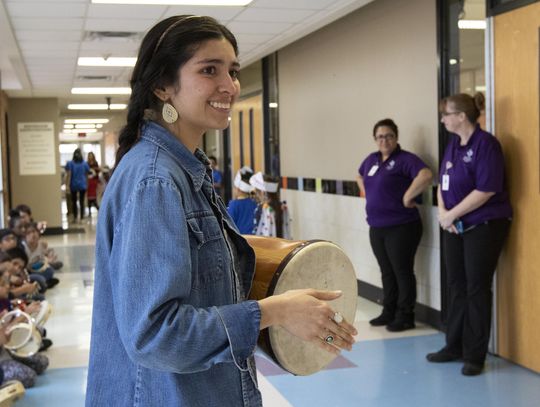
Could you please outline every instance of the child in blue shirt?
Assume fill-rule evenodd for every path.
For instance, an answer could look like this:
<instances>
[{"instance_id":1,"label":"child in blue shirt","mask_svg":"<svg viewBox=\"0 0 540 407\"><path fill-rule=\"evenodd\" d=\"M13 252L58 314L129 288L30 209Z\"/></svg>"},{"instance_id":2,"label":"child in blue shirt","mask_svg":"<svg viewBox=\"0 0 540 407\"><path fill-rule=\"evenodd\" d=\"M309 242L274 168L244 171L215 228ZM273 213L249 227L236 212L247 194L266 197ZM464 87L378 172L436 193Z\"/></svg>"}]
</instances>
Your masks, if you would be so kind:
<instances>
[{"instance_id":1,"label":"child in blue shirt","mask_svg":"<svg viewBox=\"0 0 540 407\"><path fill-rule=\"evenodd\" d=\"M249 184L249 180L253 174L252 169L244 165L236 174L234 181L236 199L231 200L227 209L239 230L243 234L252 234L253 231L254 215L257 204L252 195L254 187Z\"/></svg>"}]
</instances>

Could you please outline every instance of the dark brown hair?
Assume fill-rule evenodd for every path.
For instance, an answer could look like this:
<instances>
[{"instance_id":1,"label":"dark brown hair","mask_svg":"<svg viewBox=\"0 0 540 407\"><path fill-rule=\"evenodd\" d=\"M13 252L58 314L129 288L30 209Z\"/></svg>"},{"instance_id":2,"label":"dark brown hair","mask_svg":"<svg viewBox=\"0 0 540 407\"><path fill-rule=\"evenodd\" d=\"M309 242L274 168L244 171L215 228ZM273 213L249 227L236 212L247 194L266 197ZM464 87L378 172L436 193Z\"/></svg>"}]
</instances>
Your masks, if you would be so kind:
<instances>
[{"instance_id":1,"label":"dark brown hair","mask_svg":"<svg viewBox=\"0 0 540 407\"><path fill-rule=\"evenodd\" d=\"M398 128L394 121L389 118L384 119L380 120L374 125L373 130L373 137L375 138L376 133L379 127L388 127L393 131L396 136L397 139L398 137Z\"/></svg>"},{"instance_id":2,"label":"dark brown hair","mask_svg":"<svg viewBox=\"0 0 540 407\"><path fill-rule=\"evenodd\" d=\"M181 15L168 18L155 25L146 35L142 41L130 83L132 91L128 105L127 122L119 136L119 146L116 156L116 167L124 155L135 145L139 138L140 127L145 117L145 110L159 111L162 106L161 102L154 93L155 90L179 84L178 71L195 53L200 45L207 40L225 38L232 46L238 56L238 46L235 38L229 30L212 17L203 17L188 15Z\"/></svg>"}]
</instances>

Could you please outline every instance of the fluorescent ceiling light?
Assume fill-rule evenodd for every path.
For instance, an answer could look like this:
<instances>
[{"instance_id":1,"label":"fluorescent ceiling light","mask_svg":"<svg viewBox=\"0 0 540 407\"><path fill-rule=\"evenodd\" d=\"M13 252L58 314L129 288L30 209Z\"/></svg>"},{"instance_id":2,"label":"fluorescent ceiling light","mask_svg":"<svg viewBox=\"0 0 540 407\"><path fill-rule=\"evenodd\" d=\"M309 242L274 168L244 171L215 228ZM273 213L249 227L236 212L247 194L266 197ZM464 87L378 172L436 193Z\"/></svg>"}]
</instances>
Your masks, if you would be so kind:
<instances>
[{"instance_id":1,"label":"fluorescent ceiling light","mask_svg":"<svg viewBox=\"0 0 540 407\"><path fill-rule=\"evenodd\" d=\"M253 0L186 0L92 0L92 3L97 4L109 4L154 5L179 5L202 6L245 6Z\"/></svg>"},{"instance_id":2,"label":"fluorescent ceiling light","mask_svg":"<svg viewBox=\"0 0 540 407\"><path fill-rule=\"evenodd\" d=\"M64 129L73 129L74 127L74 125L72 124L64 124Z\"/></svg>"},{"instance_id":3,"label":"fluorescent ceiling light","mask_svg":"<svg viewBox=\"0 0 540 407\"><path fill-rule=\"evenodd\" d=\"M109 122L109 119L99 118L95 119L67 119L63 122L67 124L72 123L74 124L79 123L102 123L104 124Z\"/></svg>"},{"instance_id":4,"label":"fluorescent ceiling light","mask_svg":"<svg viewBox=\"0 0 540 407\"><path fill-rule=\"evenodd\" d=\"M122 110L126 108L128 106L125 104L109 104L111 105L105 104L68 104L68 109L71 110Z\"/></svg>"},{"instance_id":5,"label":"fluorescent ceiling light","mask_svg":"<svg viewBox=\"0 0 540 407\"><path fill-rule=\"evenodd\" d=\"M135 65L137 58L133 57L110 57L106 58L100 57L78 57L78 66L94 66L117 67L132 67Z\"/></svg>"},{"instance_id":6,"label":"fluorescent ceiling light","mask_svg":"<svg viewBox=\"0 0 540 407\"><path fill-rule=\"evenodd\" d=\"M102 87L104 88L96 87L88 87L82 88L72 88L71 91L72 94L91 94L114 95L127 95L131 94L131 89L128 87Z\"/></svg>"},{"instance_id":7,"label":"fluorescent ceiling light","mask_svg":"<svg viewBox=\"0 0 540 407\"><path fill-rule=\"evenodd\" d=\"M103 124L96 124L95 127L99 129L103 127Z\"/></svg>"},{"instance_id":8,"label":"fluorescent ceiling light","mask_svg":"<svg viewBox=\"0 0 540 407\"><path fill-rule=\"evenodd\" d=\"M92 129L96 128L96 125L94 124L76 124L75 127L77 129Z\"/></svg>"},{"instance_id":9,"label":"fluorescent ceiling light","mask_svg":"<svg viewBox=\"0 0 540 407\"><path fill-rule=\"evenodd\" d=\"M486 29L487 24L485 20L459 20L458 23L458 27L461 29L477 29L481 30Z\"/></svg>"},{"instance_id":10,"label":"fluorescent ceiling light","mask_svg":"<svg viewBox=\"0 0 540 407\"><path fill-rule=\"evenodd\" d=\"M274 102L270 102L269 105L270 108L276 108L278 107L278 103Z\"/></svg>"}]
</instances>

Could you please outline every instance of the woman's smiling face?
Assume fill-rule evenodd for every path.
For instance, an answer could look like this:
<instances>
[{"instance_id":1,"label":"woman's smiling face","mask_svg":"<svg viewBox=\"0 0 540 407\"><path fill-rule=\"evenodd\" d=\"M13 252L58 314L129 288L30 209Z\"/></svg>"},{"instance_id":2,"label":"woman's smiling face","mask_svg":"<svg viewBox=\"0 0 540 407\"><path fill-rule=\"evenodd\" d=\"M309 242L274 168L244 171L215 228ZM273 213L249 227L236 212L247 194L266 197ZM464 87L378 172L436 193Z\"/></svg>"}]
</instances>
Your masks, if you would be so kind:
<instances>
[{"instance_id":1,"label":"woman's smiling face","mask_svg":"<svg viewBox=\"0 0 540 407\"><path fill-rule=\"evenodd\" d=\"M178 125L181 132L201 134L210 129L225 129L228 125L232 107L240 92L240 85L237 77L239 69L239 64L233 47L225 38L208 40L200 44L192 58L187 61L179 70L179 84L175 87L169 86L166 91L170 96L170 102L179 113Z\"/></svg>"}]
</instances>

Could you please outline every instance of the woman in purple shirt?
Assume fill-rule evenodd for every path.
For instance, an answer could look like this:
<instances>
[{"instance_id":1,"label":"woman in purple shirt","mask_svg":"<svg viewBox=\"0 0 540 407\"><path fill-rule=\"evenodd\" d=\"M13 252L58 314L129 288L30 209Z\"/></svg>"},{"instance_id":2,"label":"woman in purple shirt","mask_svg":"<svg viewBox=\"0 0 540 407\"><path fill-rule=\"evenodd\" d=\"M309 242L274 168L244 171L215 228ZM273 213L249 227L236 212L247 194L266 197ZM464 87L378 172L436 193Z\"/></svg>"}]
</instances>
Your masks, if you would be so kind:
<instances>
[{"instance_id":1,"label":"woman in purple shirt","mask_svg":"<svg viewBox=\"0 0 540 407\"><path fill-rule=\"evenodd\" d=\"M401 149L398 143L398 128L391 119L384 119L375 124L373 134L378 150L367 157L360 166L357 182L366 199L367 221L370 227L370 243L381 270L384 297L382 314L369 322L374 326L386 326L387 330L396 332L414 328L414 308L416 300L416 281L414 273L414 259L422 234L422 223L414 200L432 181L432 172L416 155Z\"/></svg>"},{"instance_id":2,"label":"woman in purple shirt","mask_svg":"<svg viewBox=\"0 0 540 407\"><path fill-rule=\"evenodd\" d=\"M431 362L447 362L463 358L462 374L468 376L478 375L482 372L487 352L491 325L492 281L498 258L509 229L512 212L505 185L504 162L501 146L495 137L481 129L477 122L482 106L483 97L479 93L473 98L466 94L458 94L441 100L441 121L449 132L455 135L448 144L441 164L438 194L439 222L443 232L442 242L449 294L449 301L446 338L446 346L437 352L428 354L427 359Z\"/></svg>"}]
</instances>

